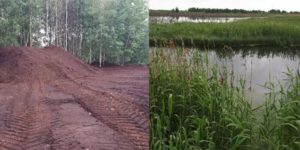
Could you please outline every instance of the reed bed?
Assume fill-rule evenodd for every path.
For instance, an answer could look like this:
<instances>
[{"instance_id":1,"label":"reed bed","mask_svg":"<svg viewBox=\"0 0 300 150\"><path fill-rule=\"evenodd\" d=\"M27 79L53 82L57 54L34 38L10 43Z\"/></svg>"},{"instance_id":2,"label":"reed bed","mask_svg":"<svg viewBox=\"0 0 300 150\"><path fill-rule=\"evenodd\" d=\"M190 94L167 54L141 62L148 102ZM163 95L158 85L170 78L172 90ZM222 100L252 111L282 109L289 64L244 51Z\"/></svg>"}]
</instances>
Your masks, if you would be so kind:
<instances>
[{"instance_id":1,"label":"reed bed","mask_svg":"<svg viewBox=\"0 0 300 150\"><path fill-rule=\"evenodd\" d=\"M223 47L224 45L235 46L251 46L255 45L274 46L288 46L292 47L296 46L300 46L300 15L288 15L284 16L272 16L264 18L254 18L227 23L185 23L163 24L150 24L150 46L162 47L166 45L170 44L171 41L180 46L184 45L186 47L198 47L203 48L203 46L214 47Z\"/></svg>"},{"instance_id":2,"label":"reed bed","mask_svg":"<svg viewBox=\"0 0 300 150\"><path fill-rule=\"evenodd\" d=\"M270 93L266 98L266 104L259 109L253 108L245 96L244 91L245 80L240 79L240 84L233 87L226 79L228 75L226 68L221 69L222 74L216 66L211 66L208 62L207 56L199 53L198 51L191 51L183 49L177 49L172 51L168 51L160 49L152 49L150 56L150 105L151 109L150 130L150 145L151 149L160 150L170 149L174 150L199 149L300 149L300 72L293 74L290 70L287 74L290 84L288 88L283 88L279 91L275 91L271 81L265 85L270 89ZM257 110L260 110L258 114Z\"/></svg>"}]
</instances>

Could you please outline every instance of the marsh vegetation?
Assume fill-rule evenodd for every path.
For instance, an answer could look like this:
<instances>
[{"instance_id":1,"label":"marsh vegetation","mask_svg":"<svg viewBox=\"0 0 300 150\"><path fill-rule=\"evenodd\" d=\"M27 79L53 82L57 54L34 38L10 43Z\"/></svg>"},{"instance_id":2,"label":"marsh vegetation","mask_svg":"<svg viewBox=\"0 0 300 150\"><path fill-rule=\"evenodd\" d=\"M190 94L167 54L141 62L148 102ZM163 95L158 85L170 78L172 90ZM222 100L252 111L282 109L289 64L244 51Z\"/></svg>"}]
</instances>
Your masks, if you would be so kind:
<instances>
[{"instance_id":1,"label":"marsh vegetation","mask_svg":"<svg viewBox=\"0 0 300 150\"><path fill-rule=\"evenodd\" d=\"M150 81L151 130L150 131L151 137L150 141L151 149L300 149L300 98L300 70L296 71L286 70L286 84L285 88L279 81L280 88L276 91L274 85L276 81L266 81L265 87L268 89L264 104L258 107L253 107L245 94L246 88L246 79L240 78L238 83L233 86L227 78L231 74L226 67L219 68L215 65L211 65L207 55L200 52L177 48L171 53L162 49L153 48L151 52ZM223 74L222 78L219 74Z\"/></svg>"},{"instance_id":2,"label":"marsh vegetation","mask_svg":"<svg viewBox=\"0 0 300 150\"><path fill-rule=\"evenodd\" d=\"M150 91L151 127L150 132L151 136L150 143L151 149L259 149L300 149L300 73L299 69L300 23L300 15L296 13L291 13L271 11L267 13L260 12L246 13L236 13L230 12L226 13L199 12L173 12L168 17L179 18L173 22L158 22L150 24L150 43L152 47L150 61ZM215 19L219 17L248 18L229 22L215 21L207 22L195 21L197 16L203 19L211 18ZM155 17L162 17L169 12L160 11ZM188 17L189 19L181 21L179 17ZM151 12L153 17L158 12Z\"/></svg>"},{"instance_id":3,"label":"marsh vegetation","mask_svg":"<svg viewBox=\"0 0 300 150\"><path fill-rule=\"evenodd\" d=\"M199 48L208 47L212 48L217 47L222 47L226 45L233 47L240 46L274 46L295 47L300 45L300 15L288 15L284 16L273 16L261 18L253 18L236 21L232 22L224 23L217 23L213 22L205 23L193 23L189 22L169 24L150 24L150 45L153 46L165 47L167 45L174 44L178 46L193 47L201 47Z\"/></svg>"}]
</instances>

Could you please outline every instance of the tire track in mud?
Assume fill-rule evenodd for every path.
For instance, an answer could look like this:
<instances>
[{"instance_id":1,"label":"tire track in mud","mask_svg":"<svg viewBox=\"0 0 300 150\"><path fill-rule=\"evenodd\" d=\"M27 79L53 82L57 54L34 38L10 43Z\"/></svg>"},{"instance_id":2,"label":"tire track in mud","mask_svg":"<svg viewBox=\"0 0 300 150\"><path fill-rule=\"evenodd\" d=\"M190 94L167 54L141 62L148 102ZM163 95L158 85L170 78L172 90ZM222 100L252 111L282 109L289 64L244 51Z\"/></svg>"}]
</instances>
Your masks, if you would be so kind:
<instances>
[{"instance_id":1,"label":"tire track in mud","mask_svg":"<svg viewBox=\"0 0 300 150\"><path fill-rule=\"evenodd\" d=\"M75 79L69 78L70 82L64 82L67 83L60 86L64 88L59 89L65 92L71 94L78 99L78 103L86 110L91 113L98 119L124 136L127 137L136 145L137 149L149 149L148 132L148 125L149 125L147 113L143 112L133 101L130 101L131 97L124 95L124 93L121 94L109 92L106 90L101 89L91 86L80 84L84 81L79 81ZM74 94L73 92L75 89L81 92ZM67 84L72 83L74 84Z\"/></svg>"},{"instance_id":2,"label":"tire track in mud","mask_svg":"<svg viewBox=\"0 0 300 150\"><path fill-rule=\"evenodd\" d=\"M103 149L111 150L115 149L120 150L143 150L149 149L148 144L148 125L149 111L147 107L148 99L147 88L142 88L147 86L147 69L135 66L125 67L117 67L105 69L99 69L93 68L65 52L63 49L54 46L42 49L28 48L14 48L0 49L0 150L66 150L70 149L74 150L85 149L93 150ZM92 80L85 77L92 77ZM80 77L80 81L75 79Z\"/></svg>"},{"instance_id":3,"label":"tire track in mud","mask_svg":"<svg viewBox=\"0 0 300 150\"><path fill-rule=\"evenodd\" d=\"M97 71L92 74L79 75L73 75L70 71L73 69L67 69L64 76L67 80L62 81L62 83L57 83L59 90L69 94L76 98L81 107L85 109L86 111L91 112L91 115L111 128L127 139L129 139L130 143L134 143L135 147L130 149L149 149L148 132L149 113L149 109L147 108L144 110L135 103L130 100L132 95L127 93L120 93L114 92L108 88L104 90L86 85L89 81L84 78L93 75L97 79L103 79L106 81L98 82L94 80L95 83L101 85L106 85L103 87L114 86L124 83L124 78L121 77L126 76L126 82L136 83L142 79L143 79L144 84L138 84L143 87L144 93L147 93L148 82L148 73L148 69L143 67L130 66L128 67L114 67L106 69L94 69ZM144 100L144 104L148 104L148 98ZM82 81L76 80L81 77ZM148 97L148 93L144 96ZM132 88L132 85L127 86ZM135 74L132 74L134 70Z\"/></svg>"},{"instance_id":4,"label":"tire track in mud","mask_svg":"<svg viewBox=\"0 0 300 150\"><path fill-rule=\"evenodd\" d=\"M53 138L54 140L51 146L55 149L99 149L99 148L108 150L119 149L129 150L136 149L132 142L115 131L108 126L97 119L92 114L87 108L82 107L79 100L72 96L59 91L53 96L48 96L43 102L51 107L52 112L56 112L55 122L52 126Z\"/></svg>"},{"instance_id":5,"label":"tire track in mud","mask_svg":"<svg viewBox=\"0 0 300 150\"><path fill-rule=\"evenodd\" d=\"M120 112L114 110L118 109L121 111L126 111L130 110L124 107L122 108L124 109L116 108L112 108L108 111L109 106L100 104L99 103L95 105L95 103L89 103L85 100L80 100L79 102L83 108L88 108L93 115L104 123L106 124L122 135L129 138L131 142L135 144L138 149L148 149L148 133L146 129L146 131L137 124L135 120L131 117L127 115L120 114ZM145 120L141 118L143 117L137 117L138 115L137 114L139 113L130 113L135 114L135 118L136 116L138 120Z\"/></svg>"},{"instance_id":6,"label":"tire track in mud","mask_svg":"<svg viewBox=\"0 0 300 150\"><path fill-rule=\"evenodd\" d=\"M40 85L40 83L34 83L32 84L23 84L13 91L26 94L12 97L9 105L10 110L5 119L6 128L0 131L0 149L15 150L66 149L86 149L88 148L97 149L97 146L107 150L114 149L122 149L126 150L139 149L148 149L147 117L126 100L121 103L118 99L123 100L116 94L94 90L84 87L80 87L83 91L87 90L89 94L83 97L72 92L70 97L63 94L55 93L64 91L60 89L53 92L54 98L50 96L53 91L45 92L43 88L46 85ZM78 125L75 129L84 129L84 126L98 126L84 131L72 130L68 132L62 132L71 127L66 124L78 124L78 122L66 122L61 118L63 111L71 108L75 108L67 114L79 114L83 116L77 120L83 120L87 118L87 125ZM85 139L91 139L91 136L83 135L82 132L98 133L98 135L104 135L104 137L94 137L98 140L91 142L81 142ZM77 116L69 115L64 118L73 118ZM107 130L111 132L103 134ZM114 103L109 102L114 100ZM110 139L106 144L107 139ZM14 95L9 93L7 95ZM139 121L143 123L138 124ZM102 143L98 141L105 141ZM76 87L71 84L70 86Z\"/></svg>"},{"instance_id":7,"label":"tire track in mud","mask_svg":"<svg viewBox=\"0 0 300 150\"><path fill-rule=\"evenodd\" d=\"M17 88L20 90L29 89L21 93L26 93L23 98L17 97L13 97L10 106L10 110L9 114L6 114L5 123L5 129L0 131L0 149L15 150L24 149L28 150L43 149L49 149L48 145L51 134L50 133L47 124L47 117L41 115L43 110L42 106L38 106L37 104L38 97L32 94L34 89L33 90L32 85L20 85L21 88Z\"/></svg>"},{"instance_id":8,"label":"tire track in mud","mask_svg":"<svg viewBox=\"0 0 300 150\"><path fill-rule=\"evenodd\" d=\"M146 87L146 91L144 87L148 84L142 83L146 80L145 78L143 82L139 82L139 80L132 80L128 79L132 82L125 82L111 81L108 79L102 79L100 80L94 77L94 78L91 76L84 80L76 79L77 81L75 82L82 82L86 83L82 86L90 88L96 91L100 91L109 93L112 95L118 95L123 94L127 97L126 101L130 100L130 101L136 103L134 104L139 106L141 111L147 114L149 114L148 93L148 88ZM98 81L104 84L95 84L98 83L94 81Z\"/></svg>"}]
</instances>

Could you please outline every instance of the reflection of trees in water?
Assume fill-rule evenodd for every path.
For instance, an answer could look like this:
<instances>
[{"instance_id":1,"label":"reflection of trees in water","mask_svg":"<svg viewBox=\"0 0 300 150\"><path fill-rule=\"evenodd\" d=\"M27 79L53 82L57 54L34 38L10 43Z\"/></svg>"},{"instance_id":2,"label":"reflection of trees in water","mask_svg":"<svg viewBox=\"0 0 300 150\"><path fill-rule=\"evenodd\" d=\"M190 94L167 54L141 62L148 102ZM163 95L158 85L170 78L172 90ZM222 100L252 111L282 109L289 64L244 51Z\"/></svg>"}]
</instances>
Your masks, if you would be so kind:
<instances>
[{"instance_id":1,"label":"reflection of trees in water","mask_svg":"<svg viewBox=\"0 0 300 150\"><path fill-rule=\"evenodd\" d=\"M284 48L273 48L269 47L263 48L253 48L255 47L249 48L237 48L225 47L222 49L215 49L216 55L220 58L227 58L231 59L234 56L238 54L239 54L243 57L241 58L246 58L246 56L256 56L259 58L265 57L270 58L279 57L294 60L297 58L300 58L300 49Z\"/></svg>"}]
</instances>

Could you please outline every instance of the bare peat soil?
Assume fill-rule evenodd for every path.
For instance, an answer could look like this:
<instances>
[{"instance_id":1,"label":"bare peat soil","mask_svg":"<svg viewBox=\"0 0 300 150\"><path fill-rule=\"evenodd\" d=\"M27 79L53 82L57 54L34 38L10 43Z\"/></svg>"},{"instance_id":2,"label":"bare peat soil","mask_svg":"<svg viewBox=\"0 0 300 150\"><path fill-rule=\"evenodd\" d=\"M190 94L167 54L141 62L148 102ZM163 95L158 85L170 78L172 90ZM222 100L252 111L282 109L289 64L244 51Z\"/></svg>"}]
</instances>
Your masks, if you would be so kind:
<instances>
[{"instance_id":1,"label":"bare peat soil","mask_svg":"<svg viewBox=\"0 0 300 150\"><path fill-rule=\"evenodd\" d=\"M140 66L110 67L99 69L86 64L69 54L59 47L51 46L43 49L31 48L8 48L0 49L0 150L7 150L103 150L121 150L148 149L148 124L149 120L148 95L148 68Z\"/></svg>"}]
</instances>

